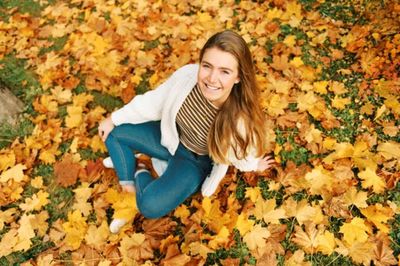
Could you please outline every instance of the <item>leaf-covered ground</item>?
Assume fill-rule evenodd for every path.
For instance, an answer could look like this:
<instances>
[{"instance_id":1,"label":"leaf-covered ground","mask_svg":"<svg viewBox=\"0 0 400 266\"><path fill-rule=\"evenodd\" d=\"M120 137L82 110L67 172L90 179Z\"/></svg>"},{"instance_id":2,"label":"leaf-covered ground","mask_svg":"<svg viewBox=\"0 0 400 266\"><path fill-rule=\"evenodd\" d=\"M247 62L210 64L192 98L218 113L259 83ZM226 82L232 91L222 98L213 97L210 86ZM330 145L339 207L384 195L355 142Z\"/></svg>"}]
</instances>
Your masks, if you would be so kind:
<instances>
[{"instance_id":1,"label":"leaf-covered ground","mask_svg":"<svg viewBox=\"0 0 400 266\"><path fill-rule=\"evenodd\" d=\"M26 107L18 125L1 124L0 132L0 265L400 265L400 80L400 5L394 1L299 0L295 1L194 0L190 1L98 0L1 0L0 8L0 84L9 88L24 101ZM197 61L199 50L212 33L226 28L233 29L244 36L254 55L258 76L263 92L261 100L267 117L269 148L280 163L276 169L262 174L243 173L231 168L216 194L208 199L197 193L165 218L147 221L137 212L132 195L121 193L113 170L103 168L100 160L108 154L97 134L98 122L136 95L156 86L177 68L187 63ZM110 234L108 225L113 216L129 218L133 221L118 234ZM149 158L141 157L142 161L150 167Z\"/></svg>"}]
</instances>

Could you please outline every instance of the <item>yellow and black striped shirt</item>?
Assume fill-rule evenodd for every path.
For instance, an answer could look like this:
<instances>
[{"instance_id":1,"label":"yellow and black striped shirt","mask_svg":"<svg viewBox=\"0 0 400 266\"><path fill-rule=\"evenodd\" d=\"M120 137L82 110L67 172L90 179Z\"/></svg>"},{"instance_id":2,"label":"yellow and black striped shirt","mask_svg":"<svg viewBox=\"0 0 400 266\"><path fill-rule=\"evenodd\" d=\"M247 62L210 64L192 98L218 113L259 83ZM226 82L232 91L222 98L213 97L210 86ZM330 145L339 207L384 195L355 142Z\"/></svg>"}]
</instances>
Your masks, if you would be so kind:
<instances>
[{"instance_id":1,"label":"yellow and black striped shirt","mask_svg":"<svg viewBox=\"0 0 400 266\"><path fill-rule=\"evenodd\" d=\"M200 155L204 155L208 154L208 147L207 145L208 133L218 111L218 108L205 98L197 84L185 100L177 114L176 122L178 127L179 135L180 140L185 147L194 152Z\"/></svg>"}]
</instances>

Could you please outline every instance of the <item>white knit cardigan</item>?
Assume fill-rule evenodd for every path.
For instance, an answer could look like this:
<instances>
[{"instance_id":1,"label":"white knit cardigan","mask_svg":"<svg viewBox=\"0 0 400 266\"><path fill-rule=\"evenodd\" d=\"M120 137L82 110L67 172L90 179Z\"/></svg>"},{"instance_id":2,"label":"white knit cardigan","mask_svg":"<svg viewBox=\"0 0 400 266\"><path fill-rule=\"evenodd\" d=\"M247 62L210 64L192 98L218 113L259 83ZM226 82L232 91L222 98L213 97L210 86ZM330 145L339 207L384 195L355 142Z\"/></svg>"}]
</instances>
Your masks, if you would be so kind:
<instances>
[{"instance_id":1,"label":"white knit cardigan","mask_svg":"<svg viewBox=\"0 0 400 266\"><path fill-rule=\"evenodd\" d=\"M182 67L176 71L163 83L155 89L133 98L132 101L116 111L112 113L111 118L114 124L117 125L128 123L136 124L151 121L161 121L161 143L173 156L179 144L179 137L176 125L176 116L185 99L197 83L197 74L199 67L197 64L190 64ZM229 165L225 164L214 163L211 173L204 181L201 189L203 196L211 196L217 188L219 183L226 174ZM228 161L237 168L242 171L251 171L256 170L260 158L250 155L244 159L240 160L235 157L232 151L227 154Z\"/></svg>"}]
</instances>

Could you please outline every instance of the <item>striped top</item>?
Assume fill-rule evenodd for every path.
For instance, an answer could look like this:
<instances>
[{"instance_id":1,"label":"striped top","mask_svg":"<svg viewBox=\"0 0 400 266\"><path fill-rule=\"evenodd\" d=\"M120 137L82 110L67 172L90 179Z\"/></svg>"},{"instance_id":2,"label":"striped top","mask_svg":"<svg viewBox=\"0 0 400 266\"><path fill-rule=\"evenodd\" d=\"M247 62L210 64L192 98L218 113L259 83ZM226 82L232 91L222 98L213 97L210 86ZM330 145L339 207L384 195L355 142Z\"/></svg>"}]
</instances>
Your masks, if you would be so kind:
<instances>
[{"instance_id":1,"label":"striped top","mask_svg":"<svg viewBox=\"0 0 400 266\"><path fill-rule=\"evenodd\" d=\"M208 137L208 133L218 111L218 108L205 98L197 84L184 101L177 114L176 121L178 128L180 140L185 147L199 155L204 155L208 154L208 147L207 143Z\"/></svg>"}]
</instances>

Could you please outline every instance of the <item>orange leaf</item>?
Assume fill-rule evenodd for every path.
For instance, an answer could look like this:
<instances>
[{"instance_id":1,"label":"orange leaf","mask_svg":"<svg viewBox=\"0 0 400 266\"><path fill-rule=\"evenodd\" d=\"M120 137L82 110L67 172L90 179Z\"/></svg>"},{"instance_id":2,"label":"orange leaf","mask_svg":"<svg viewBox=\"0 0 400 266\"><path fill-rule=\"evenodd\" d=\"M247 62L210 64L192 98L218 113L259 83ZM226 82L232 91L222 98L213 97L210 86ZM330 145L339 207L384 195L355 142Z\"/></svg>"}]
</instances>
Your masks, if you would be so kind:
<instances>
[{"instance_id":1,"label":"orange leaf","mask_svg":"<svg viewBox=\"0 0 400 266\"><path fill-rule=\"evenodd\" d=\"M56 182L62 186L67 187L76 183L79 173L79 172L82 168L81 165L72 161L72 156L68 154L64 156L62 160L55 163L54 166L54 171L56 178Z\"/></svg>"}]
</instances>

